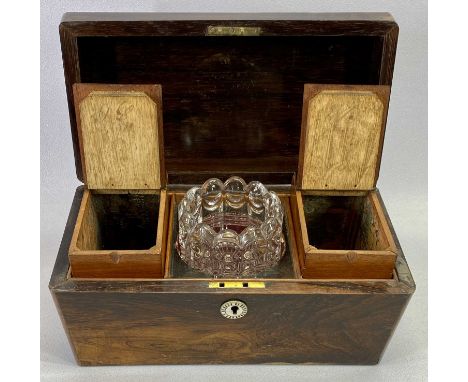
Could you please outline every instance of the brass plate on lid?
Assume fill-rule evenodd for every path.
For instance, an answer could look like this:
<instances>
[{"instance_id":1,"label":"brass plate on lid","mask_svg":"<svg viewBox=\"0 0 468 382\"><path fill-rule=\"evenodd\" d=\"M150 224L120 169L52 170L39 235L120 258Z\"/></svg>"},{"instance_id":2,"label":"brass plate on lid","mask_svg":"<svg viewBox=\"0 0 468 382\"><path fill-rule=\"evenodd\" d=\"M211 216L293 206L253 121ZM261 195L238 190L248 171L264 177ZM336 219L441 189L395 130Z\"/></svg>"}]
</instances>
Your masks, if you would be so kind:
<instances>
[{"instance_id":1,"label":"brass plate on lid","mask_svg":"<svg viewBox=\"0 0 468 382\"><path fill-rule=\"evenodd\" d=\"M207 36L259 36L261 33L261 27L233 26L208 26L206 33Z\"/></svg>"}]
</instances>

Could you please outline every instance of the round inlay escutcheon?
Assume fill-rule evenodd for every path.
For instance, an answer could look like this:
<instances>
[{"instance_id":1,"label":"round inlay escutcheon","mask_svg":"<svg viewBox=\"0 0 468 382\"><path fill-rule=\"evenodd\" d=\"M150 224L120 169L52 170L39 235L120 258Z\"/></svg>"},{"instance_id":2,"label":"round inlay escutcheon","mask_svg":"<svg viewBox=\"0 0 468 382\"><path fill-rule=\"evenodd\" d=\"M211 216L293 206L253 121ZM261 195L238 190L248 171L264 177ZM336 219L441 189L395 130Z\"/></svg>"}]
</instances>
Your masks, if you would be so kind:
<instances>
[{"instance_id":1,"label":"round inlay escutcheon","mask_svg":"<svg viewBox=\"0 0 468 382\"><path fill-rule=\"evenodd\" d=\"M246 304L243 302L239 300L229 300L227 301L221 305L220 310L222 316L228 319L239 319L243 317L247 314L248 309Z\"/></svg>"}]
</instances>

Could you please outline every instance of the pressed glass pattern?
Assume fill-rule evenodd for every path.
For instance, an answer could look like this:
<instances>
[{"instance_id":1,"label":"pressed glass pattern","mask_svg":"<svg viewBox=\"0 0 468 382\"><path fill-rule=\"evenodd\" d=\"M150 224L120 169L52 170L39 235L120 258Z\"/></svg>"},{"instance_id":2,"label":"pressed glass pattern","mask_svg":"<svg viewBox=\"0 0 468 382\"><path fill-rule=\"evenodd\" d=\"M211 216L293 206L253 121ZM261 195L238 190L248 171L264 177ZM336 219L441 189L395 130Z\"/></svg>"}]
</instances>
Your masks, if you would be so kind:
<instances>
[{"instance_id":1,"label":"pressed glass pattern","mask_svg":"<svg viewBox=\"0 0 468 382\"><path fill-rule=\"evenodd\" d=\"M279 197L272 191L268 191L262 183L255 181L246 184L242 178L233 176L224 183L219 179L211 178L200 187L193 187L185 195L178 208L179 230L177 248L182 259L191 267L216 277L252 277L277 264L285 252L285 240L282 232L283 210Z\"/></svg>"}]
</instances>

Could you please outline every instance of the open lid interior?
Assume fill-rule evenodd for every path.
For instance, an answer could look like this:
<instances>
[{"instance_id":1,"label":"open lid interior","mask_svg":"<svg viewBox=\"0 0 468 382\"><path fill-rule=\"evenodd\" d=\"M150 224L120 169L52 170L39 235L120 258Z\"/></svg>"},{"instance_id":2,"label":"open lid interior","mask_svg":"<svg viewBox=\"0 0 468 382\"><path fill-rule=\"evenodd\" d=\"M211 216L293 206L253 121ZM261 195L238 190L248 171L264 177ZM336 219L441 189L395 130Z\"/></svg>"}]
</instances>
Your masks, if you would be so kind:
<instances>
[{"instance_id":1,"label":"open lid interior","mask_svg":"<svg viewBox=\"0 0 468 382\"><path fill-rule=\"evenodd\" d=\"M162 108L164 112L164 163L170 179L176 177L181 184L194 175L224 172L234 174L251 173L266 184L283 180L277 174L295 174L298 170L304 84L334 84L391 85L398 28L389 14L335 14L253 15L247 21L245 15L235 15L235 21L224 15L109 14L69 14L64 16L60 31L78 178L84 181L82 152L79 147L77 119L73 105L72 85L76 83L107 84L161 84L163 93ZM145 143L142 138L128 147L133 148Z\"/></svg>"}]
</instances>

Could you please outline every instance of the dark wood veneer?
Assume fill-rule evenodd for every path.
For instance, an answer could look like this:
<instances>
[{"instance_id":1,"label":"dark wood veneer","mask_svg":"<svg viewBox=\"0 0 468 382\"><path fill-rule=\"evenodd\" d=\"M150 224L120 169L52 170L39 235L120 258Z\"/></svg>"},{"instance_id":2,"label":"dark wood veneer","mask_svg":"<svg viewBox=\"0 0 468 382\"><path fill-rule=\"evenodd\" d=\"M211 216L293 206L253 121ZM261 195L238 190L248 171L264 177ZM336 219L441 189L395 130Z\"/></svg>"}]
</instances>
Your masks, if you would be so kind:
<instances>
[{"instance_id":1,"label":"dark wood veneer","mask_svg":"<svg viewBox=\"0 0 468 382\"><path fill-rule=\"evenodd\" d=\"M388 14L362 15L329 15L304 15L302 20L296 15L290 20L224 20L215 15L213 20L149 20L149 15L75 15L64 16L60 30L78 179L82 179L75 115L72 105L72 84L78 82L103 83L157 83L162 85L164 96L165 161L168 172L198 171L269 172L293 172L297 171L303 88L304 83L391 85L398 30L397 25ZM261 28L261 36L204 36L209 25L240 26L256 26Z\"/></svg>"}]
</instances>

